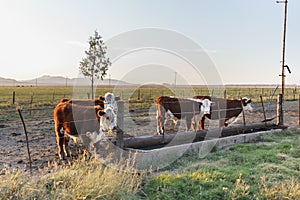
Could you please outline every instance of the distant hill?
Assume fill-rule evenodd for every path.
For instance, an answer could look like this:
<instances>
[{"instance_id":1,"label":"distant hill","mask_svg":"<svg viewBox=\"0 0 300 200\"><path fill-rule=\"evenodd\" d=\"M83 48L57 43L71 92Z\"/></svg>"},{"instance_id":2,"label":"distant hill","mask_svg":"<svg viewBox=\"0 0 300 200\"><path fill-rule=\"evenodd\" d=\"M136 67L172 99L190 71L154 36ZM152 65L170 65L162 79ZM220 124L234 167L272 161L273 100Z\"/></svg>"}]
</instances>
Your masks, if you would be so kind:
<instances>
[{"instance_id":1,"label":"distant hill","mask_svg":"<svg viewBox=\"0 0 300 200\"><path fill-rule=\"evenodd\" d=\"M76 85L77 86L89 86L90 84L90 80L86 78L68 78L61 76L56 76L44 75L42 76L34 79L28 80L18 80L7 78L0 77L0 86L54 86L66 86L64 85L72 86ZM114 79L105 79L103 80L97 80L96 79L95 84L100 85L134 85L133 83L129 83L127 82ZM264 88L269 87L273 88L277 86L277 84L258 84L252 83L254 84L225 84L225 87L243 87L247 88L251 87L255 88L264 87ZM295 85L285 85L288 87L294 87L298 85L293 84ZM166 83L163 85L167 86L170 85Z\"/></svg>"},{"instance_id":2,"label":"distant hill","mask_svg":"<svg viewBox=\"0 0 300 200\"><path fill-rule=\"evenodd\" d=\"M90 85L90 80L86 78L68 78L61 76L53 76L45 75L35 79L18 81L13 79L8 79L0 77L0 86L31 86L29 85L36 86L64 86L66 85L71 86L75 84L77 86L83 86ZM115 79L106 79L102 80L95 80L96 85L129 85L131 84L124 81L120 81Z\"/></svg>"},{"instance_id":3,"label":"distant hill","mask_svg":"<svg viewBox=\"0 0 300 200\"><path fill-rule=\"evenodd\" d=\"M13 85L16 81L17 80L11 79L9 79L0 77L0 85Z\"/></svg>"}]
</instances>

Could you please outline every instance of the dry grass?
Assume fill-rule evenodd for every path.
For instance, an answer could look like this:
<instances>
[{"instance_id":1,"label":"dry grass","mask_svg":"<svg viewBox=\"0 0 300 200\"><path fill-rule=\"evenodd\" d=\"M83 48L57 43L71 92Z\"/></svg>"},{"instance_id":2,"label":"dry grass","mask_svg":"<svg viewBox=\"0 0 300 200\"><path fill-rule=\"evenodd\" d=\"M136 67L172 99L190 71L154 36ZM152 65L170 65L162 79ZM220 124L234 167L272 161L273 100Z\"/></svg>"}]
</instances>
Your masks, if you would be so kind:
<instances>
[{"instance_id":1,"label":"dry grass","mask_svg":"<svg viewBox=\"0 0 300 200\"><path fill-rule=\"evenodd\" d=\"M275 183L273 183L264 176L262 177L261 178L261 183L259 184L260 192L261 196L267 199L276 199L280 200L287 199L300 199L300 186L299 182L296 178L292 177L290 179L280 183L279 182Z\"/></svg>"},{"instance_id":2,"label":"dry grass","mask_svg":"<svg viewBox=\"0 0 300 200\"><path fill-rule=\"evenodd\" d=\"M88 162L78 161L70 166L62 169L58 169L54 172L49 174L43 175L42 174L32 177L28 174L19 170L6 172L6 175L2 176L0 180L0 199L134 199L136 194L140 188L144 177L131 167L125 164L120 163L112 167L107 167L94 160ZM127 173L124 171L129 171L132 173Z\"/></svg>"}]
</instances>

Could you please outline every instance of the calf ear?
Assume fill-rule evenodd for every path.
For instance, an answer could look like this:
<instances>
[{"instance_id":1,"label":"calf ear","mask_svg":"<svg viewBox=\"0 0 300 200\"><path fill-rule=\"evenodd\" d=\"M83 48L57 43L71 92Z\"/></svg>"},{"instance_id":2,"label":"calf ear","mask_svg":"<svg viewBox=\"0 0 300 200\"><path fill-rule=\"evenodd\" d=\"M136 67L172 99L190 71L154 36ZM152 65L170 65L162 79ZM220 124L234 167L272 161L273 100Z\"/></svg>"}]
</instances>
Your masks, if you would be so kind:
<instances>
[{"instance_id":1,"label":"calf ear","mask_svg":"<svg viewBox=\"0 0 300 200\"><path fill-rule=\"evenodd\" d=\"M99 96L99 100L105 101L104 100L106 99L102 96Z\"/></svg>"},{"instance_id":2,"label":"calf ear","mask_svg":"<svg viewBox=\"0 0 300 200\"><path fill-rule=\"evenodd\" d=\"M66 103L64 102L70 101L70 99L64 98L63 97L60 101L60 103Z\"/></svg>"},{"instance_id":3,"label":"calf ear","mask_svg":"<svg viewBox=\"0 0 300 200\"><path fill-rule=\"evenodd\" d=\"M99 110L97 113L97 116L100 117L106 114L103 110Z\"/></svg>"},{"instance_id":4,"label":"calf ear","mask_svg":"<svg viewBox=\"0 0 300 200\"><path fill-rule=\"evenodd\" d=\"M201 110L201 108L203 105L203 103L201 102L197 102L199 107L199 110ZM196 105L197 105L197 104L196 103Z\"/></svg>"},{"instance_id":5,"label":"calf ear","mask_svg":"<svg viewBox=\"0 0 300 200\"><path fill-rule=\"evenodd\" d=\"M247 104L247 99L241 99L241 102L242 106L246 106Z\"/></svg>"},{"instance_id":6,"label":"calf ear","mask_svg":"<svg viewBox=\"0 0 300 200\"><path fill-rule=\"evenodd\" d=\"M243 99L243 104L246 105L250 103L251 103L251 99Z\"/></svg>"},{"instance_id":7,"label":"calf ear","mask_svg":"<svg viewBox=\"0 0 300 200\"><path fill-rule=\"evenodd\" d=\"M115 98L116 101L119 101L120 99L119 95L118 97L117 95Z\"/></svg>"}]
</instances>

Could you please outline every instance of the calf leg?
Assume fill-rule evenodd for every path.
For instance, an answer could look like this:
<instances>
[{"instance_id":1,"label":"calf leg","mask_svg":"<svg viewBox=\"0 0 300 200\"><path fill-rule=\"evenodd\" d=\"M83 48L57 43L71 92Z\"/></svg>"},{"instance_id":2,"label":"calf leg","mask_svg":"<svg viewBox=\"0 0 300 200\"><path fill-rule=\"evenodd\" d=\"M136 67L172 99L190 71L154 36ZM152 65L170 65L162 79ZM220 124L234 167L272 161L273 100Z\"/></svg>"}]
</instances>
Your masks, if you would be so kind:
<instances>
[{"instance_id":1,"label":"calf leg","mask_svg":"<svg viewBox=\"0 0 300 200\"><path fill-rule=\"evenodd\" d=\"M187 116L186 119L186 131L187 133L190 129L191 127L191 123L192 119L191 121L192 117Z\"/></svg>"},{"instance_id":2,"label":"calf leg","mask_svg":"<svg viewBox=\"0 0 300 200\"><path fill-rule=\"evenodd\" d=\"M157 134L164 134L164 126L165 116L164 118L165 113L163 113L161 109L162 109L164 108L160 108L159 110L158 108L156 119L157 117Z\"/></svg>"},{"instance_id":3,"label":"calf leg","mask_svg":"<svg viewBox=\"0 0 300 200\"><path fill-rule=\"evenodd\" d=\"M201 120L200 119L198 123L200 124L198 126L200 130L204 130L205 116L203 116Z\"/></svg>"},{"instance_id":4,"label":"calf leg","mask_svg":"<svg viewBox=\"0 0 300 200\"><path fill-rule=\"evenodd\" d=\"M200 125L199 127L200 123L199 121L203 118L199 115L195 115L192 119L192 129L195 131L200 130Z\"/></svg>"},{"instance_id":5,"label":"calf leg","mask_svg":"<svg viewBox=\"0 0 300 200\"><path fill-rule=\"evenodd\" d=\"M178 119L173 119L174 129L178 128L177 127L178 121Z\"/></svg>"},{"instance_id":6,"label":"calf leg","mask_svg":"<svg viewBox=\"0 0 300 200\"><path fill-rule=\"evenodd\" d=\"M70 138L69 136L65 135L64 138L64 143L63 147L65 148L63 148L65 156L69 157L70 156L70 152L68 144L69 144Z\"/></svg>"},{"instance_id":7,"label":"calf leg","mask_svg":"<svg viewBox=\"0 0 300 200\"><path fill-rule=\"evenodd\" d=\"M55 125L56 139L58 147L58 155L60 159L65 159L64 154L62 150L63 150L64 142L64 135L61 131L62 126L61 126L59 122L55 122Z\"/></svg>"}]
</instances>

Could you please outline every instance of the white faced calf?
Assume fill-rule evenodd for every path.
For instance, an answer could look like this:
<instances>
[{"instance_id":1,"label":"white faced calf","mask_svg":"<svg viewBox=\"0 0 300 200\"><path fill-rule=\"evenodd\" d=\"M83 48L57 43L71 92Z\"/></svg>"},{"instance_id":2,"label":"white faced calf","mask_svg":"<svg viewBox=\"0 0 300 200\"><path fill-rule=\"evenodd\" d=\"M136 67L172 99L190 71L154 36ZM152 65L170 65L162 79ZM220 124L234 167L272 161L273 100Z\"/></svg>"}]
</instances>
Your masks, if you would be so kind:
<instances>
[{"instance_id":1,"label":"white faced calf","mask_svg":"<svg viewBox=\"0 0 300 200\"><path fill-rule=\"evenodd\" d=\"M77 140L79 136L84 135L88 132L99 132L101 126L106 130L112 129L116 126L115 115L112 108L107 108L103 110L99 105L95 106L83 106L72 103L69 101L63 101L58 104L54 110L54 117L56 137L58 148L58 154L60 158L64 160L65 156L69 156L68 147L68 143L70 137Z\"/></svg>"},{"instance_id":2,"label":"white faced calf","mask_svg":"<svg viewBox=\"0 0 300 200\"><path fill-rule=\"evenodd\" d=\"M186 131L188 131L191 127L191 121L194 116L197 115L203 116L203 104L201 100L194 99L190 99L178 98L166 96L162 96L157 99L157 133L160 134L164 134L164 129L166 113L170 113L168 114L173 117L179 119L185 119L186 121ZM210 109L206 109L204 110L208 110Z\"/></svg>"},{"instance_id":3,"label":"white faced calf","mask_svg":"<svg viewBox=\"0 0 300 200\"><path fill-rule=\"evenodd\" d=\"M113 109L116 113L117 106L116 99L113 93L108 93L110 92L106 93L104 98L105 100L105 108L109 107L113 108Z\"/></svg>"}]
</instances>

